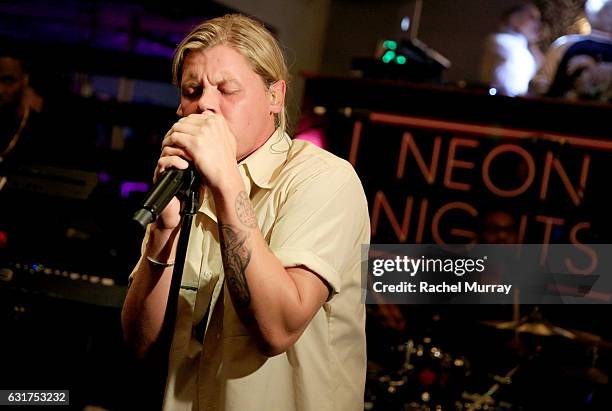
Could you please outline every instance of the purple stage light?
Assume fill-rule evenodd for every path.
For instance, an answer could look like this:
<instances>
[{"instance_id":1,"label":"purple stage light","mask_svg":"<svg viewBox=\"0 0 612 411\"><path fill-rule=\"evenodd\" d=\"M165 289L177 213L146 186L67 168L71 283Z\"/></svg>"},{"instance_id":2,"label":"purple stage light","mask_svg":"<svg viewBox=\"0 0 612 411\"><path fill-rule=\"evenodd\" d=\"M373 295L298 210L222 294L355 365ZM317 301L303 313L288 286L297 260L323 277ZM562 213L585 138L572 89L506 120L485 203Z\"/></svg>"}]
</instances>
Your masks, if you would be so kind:
<instances>
[{"instance_id":1,"label":"purple stage light","mask_svg":"<svg viewBox=\"0 0 612 411\"><path fill-rule=\"evenodd\" d=\"M131 192L147 192L150 186L148 183L142 182L130 182L126 181L121 184L121 198L128 198Z\"/></svg>"}]
</instances>

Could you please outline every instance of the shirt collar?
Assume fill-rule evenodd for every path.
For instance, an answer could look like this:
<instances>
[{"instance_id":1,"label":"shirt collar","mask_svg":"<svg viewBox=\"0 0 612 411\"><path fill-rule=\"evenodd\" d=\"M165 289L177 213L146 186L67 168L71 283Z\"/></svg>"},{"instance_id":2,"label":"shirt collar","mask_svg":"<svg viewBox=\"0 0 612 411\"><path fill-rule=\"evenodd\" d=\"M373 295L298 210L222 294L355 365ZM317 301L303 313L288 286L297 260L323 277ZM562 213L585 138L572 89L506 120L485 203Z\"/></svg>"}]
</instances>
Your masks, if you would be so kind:
<instances>
[{"instance_id":1,"label":"shirt collar","mask_svg":"<svg viewBox=\"0 0 612 411\"><path fill-rule=\"evenodd\" d=\"M259 187L265 189L271 189L273 180L277 175L281 165L285 163L289 149L292 143L290 137L285 133L277 129L263 145L238 164L243 181L248 192L250 193L253 183ZM200 189L201 203L198 211L206 215L217 224L216 209L210 190L203 186Z\"/></svg>"},{"instance_id":2,"label":"shirt collar","mask_svg":"<svg viewBox=\"0 0 612 411\"><path fill-rule=\"evenodd\" d=\"M244 167L253 183L259 187L265 189L271 189L273 179L277 176L279 168L286 161L288 152L292 142L288 135L279 129L277 129L264 144L239 163L239 167Z\"/></svg>"}]
</instances>

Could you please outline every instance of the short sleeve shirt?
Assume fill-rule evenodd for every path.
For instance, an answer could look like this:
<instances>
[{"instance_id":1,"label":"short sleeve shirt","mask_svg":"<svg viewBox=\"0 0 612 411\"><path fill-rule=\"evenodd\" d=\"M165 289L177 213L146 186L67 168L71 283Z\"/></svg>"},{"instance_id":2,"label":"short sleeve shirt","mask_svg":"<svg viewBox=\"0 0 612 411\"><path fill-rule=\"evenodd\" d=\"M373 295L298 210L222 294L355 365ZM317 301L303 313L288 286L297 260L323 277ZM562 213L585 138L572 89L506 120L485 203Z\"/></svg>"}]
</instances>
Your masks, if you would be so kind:
<instances>
[{"instance_id":1,"label":"short sleeve shirt","mask_svg":"<svg viewBox=\"0 0 612 411\"><path fill-rule=\"evenodd\" d=\"M269 358L258 351L256 342L237 315L225 285L214 202L211 193L204 188L200 193L201 204L193 222L179 297L176 326L169 359L169 370L163 410L182 411L250 411L312 411L362 410L366 367L365 334L365 307L361 300L360 250L362 244L369 244L370 230L367 203L359 178L349 163L305 141L292 140L285 134L277 131L256 151L238 165L244 184L256 214L259 227L271 250L285 267L305 266L325 280L331 290L329 299L316 314L295 344L282 354Z\"/></svg>"}]
</instances>

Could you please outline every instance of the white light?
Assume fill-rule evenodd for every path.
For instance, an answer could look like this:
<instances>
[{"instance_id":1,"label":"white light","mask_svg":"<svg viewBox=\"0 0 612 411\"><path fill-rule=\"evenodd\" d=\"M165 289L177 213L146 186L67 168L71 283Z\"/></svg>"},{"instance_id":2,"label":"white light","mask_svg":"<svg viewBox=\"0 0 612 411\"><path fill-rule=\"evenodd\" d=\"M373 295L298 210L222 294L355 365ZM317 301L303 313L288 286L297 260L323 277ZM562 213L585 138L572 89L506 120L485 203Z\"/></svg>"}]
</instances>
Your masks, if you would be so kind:
<instances>
[{"instance_id":1,"label":"white light","mask_svg":"<svg viewBox=\"0 0 612 411\"><path fill-rule=\"evenodd\" d=\"M410 27L410 19L408 16L404 16L401 21L400 26L402 31L407 32Z\"/></svg>"},{"instance_id":2,"label":"white light","mask_svg":"<svg viewBox=\"0 0 612 411\"><path fill-rule=\"evenodd\" d=\"M496 88L490 88L489 91L489 95L493 96L497 94L497 92Z\"/></svg>"},{"instance_id":3,"label":"white light","mask_svg":"<svg viewBox=\"0 0 612 411\"><path fill-rule=\"evenodd\" d=\"M600 0L588 0L585 5L586 12L594 14L598 13L605 4L608 1Z\"/></svg>"}]
</instances>

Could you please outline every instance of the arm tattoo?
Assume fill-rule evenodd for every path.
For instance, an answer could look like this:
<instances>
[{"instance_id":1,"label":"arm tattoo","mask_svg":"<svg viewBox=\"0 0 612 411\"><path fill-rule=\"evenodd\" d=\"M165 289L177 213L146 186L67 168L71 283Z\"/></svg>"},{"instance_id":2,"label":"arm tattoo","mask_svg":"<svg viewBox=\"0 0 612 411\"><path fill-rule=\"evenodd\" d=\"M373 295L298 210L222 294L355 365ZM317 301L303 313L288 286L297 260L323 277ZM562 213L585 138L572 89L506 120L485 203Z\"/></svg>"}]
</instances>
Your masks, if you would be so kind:
<instances>
[{"instance_id":1,"label":"arm tattoo","mask_svg":"<svg viewBox=\"0 0 612 411\"><path fill-rule=\"evenodd\" d=\"M238 195L235 202L236 214L241 223L250 228L257 228L257 219L254 211L251 204L248 196L245 191L241 191Z\"/></svg>"},{"instance_id":2,"label":"arm tattoo","mask_svg":"<svg viewBox=\"0 0 612 411\"><path fill-rule=\"evenodd\" d=\"M240 230L229 224L219 224L220 241L223 264L229 289L234 298L234 302L240 307L245 308L250 305L250 293L245 275L245 271L250 261L251 255L251 251L247 244L248 233Z\"/></svg>"}]
</instances>

